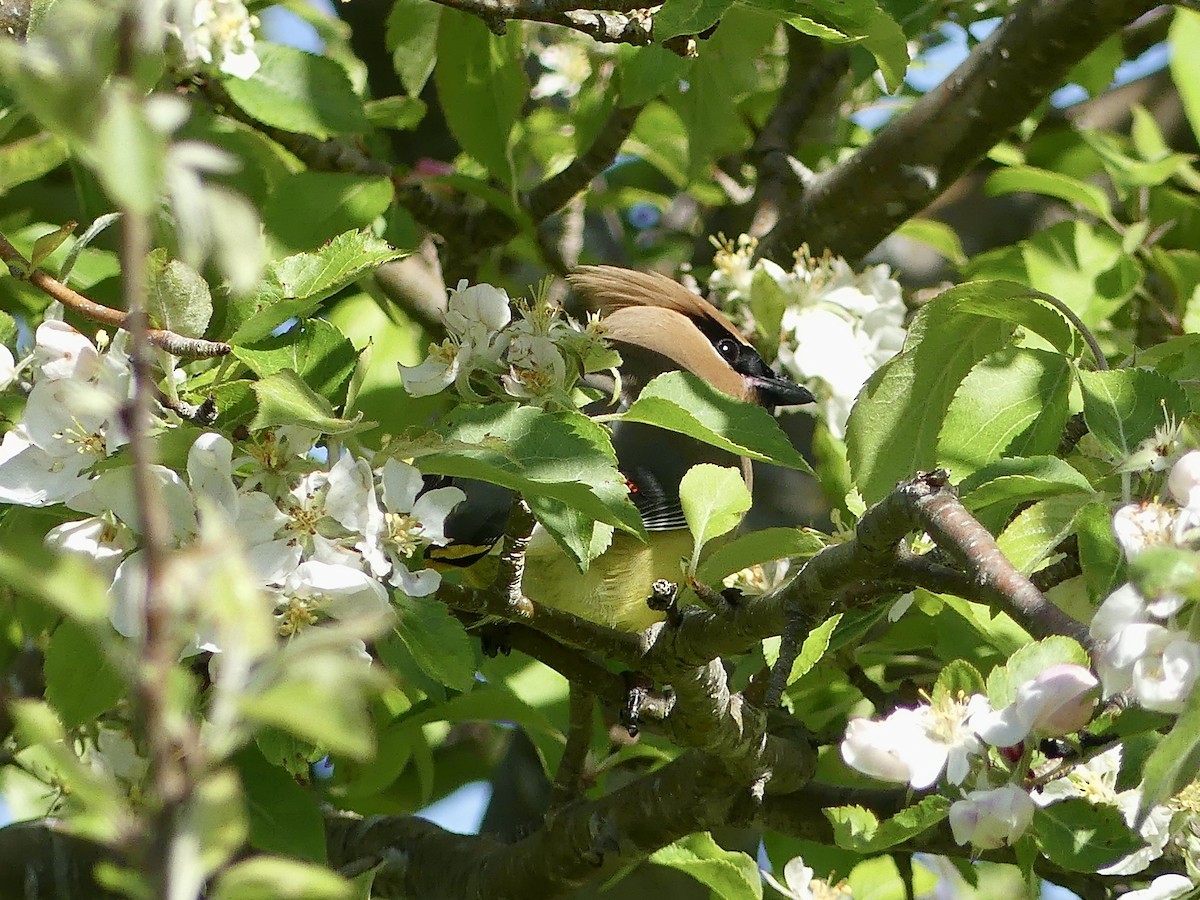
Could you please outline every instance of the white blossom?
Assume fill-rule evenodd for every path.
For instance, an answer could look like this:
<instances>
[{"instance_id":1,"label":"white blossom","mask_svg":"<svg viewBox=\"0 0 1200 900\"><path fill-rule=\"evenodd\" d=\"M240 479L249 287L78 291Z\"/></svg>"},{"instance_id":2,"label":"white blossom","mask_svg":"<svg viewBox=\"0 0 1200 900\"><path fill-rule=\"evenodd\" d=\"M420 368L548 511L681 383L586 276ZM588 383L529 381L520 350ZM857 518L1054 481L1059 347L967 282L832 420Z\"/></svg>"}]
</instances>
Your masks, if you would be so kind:
<instances>
[{"instance_id":1,"label":"white blossom","mask_svg":"<svg viewBox=\"0 0 1200 900\"><path fill-rule=\"evenodd\" d=\"M567 98L575 97L591 72L591 67L587 51L582 44L568 40L557 40L536 53L538 61L545 70L529 94L535 100L557 95Z\"/></svg>"},{"instance_id":2,"label":"white blossom","mask_svg":"<svg viewBox=\"0 0 1200 900\"><path fill-rule=\"evenodd\" d=\"M1183 631L1169 627L1169 618L1182 607L1183 599L1174 595L1166 595L1148 603L1132 584L1126 584L1114 591L1097 610L1089 629L1095 643L1093 658L1107 697L1130 689L1141 705L1158 711L1176 713L1182 711L1184 702L1200 675L1200 646Z\"/></svg>"},{"instance_id":3,"label":"white blossom","mask_svg":"<svg viewBox=\"0 0 1200 900\"><path fill-rule=\"evenodd\" d=\"M1193 885L1192 881L1184 875L1173 873L1169 873L1158 876L1145 888L1126 892L1120 895L1120 900L1174 900L1191 892Z\"/></svg>"},{"instance_id":4,"label":"white blossom","mask_svg":"<svg viewBox=\"0 0 1200 900\"><path fill-rule=\"evenodd\" d=\"M821 879L816 879L812 868L806 865L802 857L797 856L786 862L783 871L783 884L767 871L761 870L762 878L788 900L851 900L852 892L846 883L831 884Z\"/></svg>"},{"instance_id":5,"label":"white blossom","mask_svg":"<svg viewBox=\"0 0 1200 900\"><path fill-rule=\"evenodd\" d=\"M1168 488L1173 498L1185 509L1200 511L1200 450L1193 450L1183 455L1173 466L1168 477Z\"/></svg>"},{"instance_id":6,"label":"white blossom","mask_svg":"<svg viewBox=\"0 0 1200 900\"><path fill-rule=\"evenodd\" d=\"M1027 791L1014 784L1006 784L997 788L972 791L952 805L949 812L949 822L955 841L961 845L970 844L980 849L994 849L1015 843L1032 823L1035 806Z\"/></svg>"},{"instance_id":7,"label":"white blossom","mask_svg":"<svg viewBox=\"0 0 1200 900\"><path fill-rule=\"evenodd\" d=\"M416 366L400 366L401 376L405 389L411 396L427 396L438 393L453 384L457 384L471 397L468 377L477 368L499 368L499 361L509 341L502 331L511 321L510 301L506 292L487 284L468 285L464 278L450 291L444 321L448 335L442 343L430 345L426 359Z\"/></svg>"},{"instance_id":8,"label":"white blossom","mask_svg":"<svg viewBox=\"0 0 1200 900\"><path fill-rule=\"evenodd\" d=\"M423 482L419 470L390 458L383 466L381 477L384 513L383 526L378 536L380 550L391 563L390 583L411 597L427 596L438 589L441 579L440 574L432 569L410 570L409 563L416 553L431 545L443 546L449 541L444 532L446 518L454 507L465 499L465 493L457 487L438 488L421 493Z\"/></svg>"},{"instance_id":9,"label":"white blossom","mask_svg":"<svg viewBox=\"0 0 1200 900\"><path fill-rule=\"evenodd\" d=\"M786 305L780 321L779 362L794 378L810 386L818 400L824 420L835 437L844 437L848 415L858 394L872 373L902 348L906 333L903 325L905 310L900 287L886 266L876 266L856 274L844 259L827 256L813 259L802 247L790 272L767 260L752 261L756 242L743 236L736 244L718 244L710 286L736 305L735 314L745 324L754 323L755 291L768 291L772 296L762 298L764 307L777 306L781 298Z\"/></svg>"},{"instance_id":10,"label":"white blossom","mask_svg":"<svg viewBox=\"0 0 1200 900\"><path fill-rule=\"evenodd\" d=\"M131 531L112 517L95 516L80 520L63 523L50 530L44 538L45 544L59 552L85 560L95 567L111 581L121 561L135 546L135 540Z\"/></svg>"},{"instance_id":11,"label":"white blossom","mask_svg":"<svg viewBox=\"0 0 1200 900\"><path fill-rule=\"evenodd\" d=\"M256 73L262 64L256 55L253 29L259 25L257 17L250 14L242 0L194 0L190 21L178 24L175 30L180 39L186 60L192 64L215 65L222 72L240 79L248 79Z\"/></svg>"},{"instance_id":12,"label":"white blossom","mask_svg":"<svg viewBox=\"0 0 1200 900\"><path fill-rule=\"evenodd\" d=\"M972 725L972 719L992 711L986 697L974 695L964 701L945 697L934 703L920 706L914 709L902 708L896 710L882 720L854 719L849 722L841 747L842 757L848 765L863 773L882 780L909 784L918 791L933 786L945 771L948 783L960 785L970 771L970 757L980 752L981 745Z\"/></svg>"},{"instance_id":13,"label":"white blossom","mask_svg":"<svg viewBox=\"0 0 1200 900\"><path fill-rule=\"evenodd\" d=\"M1114 513L1112 525L1114 534L1126 558L1132 560L1148 547L1172 544L1175 532L1176 510L1152 500L1127 504L1121 507Z\"/></svg>"},{"instance_id":14,"label":"white blossom","mask_svg":"<svg viewBox=\"0 0 1200 900\"><path fill-rule=\"evenodd\" d=\"M7 346L0 344L0 390L4 390L16 380L18 370L15 359L12 352Z\"/></svg>"}]
</instances>

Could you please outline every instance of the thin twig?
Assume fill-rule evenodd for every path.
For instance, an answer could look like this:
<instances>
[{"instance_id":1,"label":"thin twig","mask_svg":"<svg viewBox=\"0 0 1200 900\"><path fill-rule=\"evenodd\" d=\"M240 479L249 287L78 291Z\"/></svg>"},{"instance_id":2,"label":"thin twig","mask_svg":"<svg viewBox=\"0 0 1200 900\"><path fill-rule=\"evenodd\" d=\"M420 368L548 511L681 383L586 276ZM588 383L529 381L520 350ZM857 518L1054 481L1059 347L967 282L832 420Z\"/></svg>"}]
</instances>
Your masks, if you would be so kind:
<instances>
[{"instance_id":1,"label":"thin twig","mask_svg":"<svg viewBox=\"0 0 1200 900\"><path fill-rule=\"evenodd\" d=\"M1054 306L1079 332L1088 346L1097 369L1101 371L1107 371L1109 367L1107 360L1095 336L1082 320L1065 302L1054 296L1044 292L1033 290L1029 294Z\"/></svg>"},{"instance_id":2,"label":"thin twig","mask_svg":"<svg viewBox=\"0 0 1200 900\"><path fill-rule=\"evenodd\" d=\"M82 316L98 323L132 332L131 311L124 312L96 303L43 271L32 268L30 262L0 233L0 258L8 267L13 277L27 281L52 298ZM146 327L142 329L148 343L178 357L200 359L210 358L230 354L231 348L229 344L182 336L171 331Z\"/></svg>"},{"instance_id":3,"label":"thin twig","mask_svg":"<svg viewBox=\"0 0 1200 900\"><path fill-rule=\"evenodd\" d=\"M594 700L592 694L582 686L572 683L570 687L567 740L561 761L555 775L551 793L550 806L552 810L563 806L582 795L586 760L592 737Z\"/></svg>"}]
</instances>

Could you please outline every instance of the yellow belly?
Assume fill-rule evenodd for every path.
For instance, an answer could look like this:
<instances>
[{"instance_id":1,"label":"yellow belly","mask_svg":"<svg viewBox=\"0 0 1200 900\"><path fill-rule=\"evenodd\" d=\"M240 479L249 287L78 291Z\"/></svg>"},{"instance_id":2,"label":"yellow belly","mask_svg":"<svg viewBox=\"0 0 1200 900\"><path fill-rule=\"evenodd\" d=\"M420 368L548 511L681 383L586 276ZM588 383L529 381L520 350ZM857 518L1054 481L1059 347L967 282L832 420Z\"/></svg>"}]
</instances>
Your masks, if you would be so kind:
<instances>
[{"instance_id":1,"label":"yellow belly","mask_svg":"<svg viewBox=\"0 0 1200 900\"><path fill-rule=\"evenodd\" d=\"M543 529L538 528L532 537L527 553L523 584L524 594L532 600L620 630L639 631L663 619L664 614L649 607L646 602L654 582L660 578L679 583L682 577L681 560L691 555L693 538L686 529L650 533L649 542L644 544L623 532L615 532L610 548L593 562L586 573L580 573L573 562Z\"/></svg>"}]
</instances>

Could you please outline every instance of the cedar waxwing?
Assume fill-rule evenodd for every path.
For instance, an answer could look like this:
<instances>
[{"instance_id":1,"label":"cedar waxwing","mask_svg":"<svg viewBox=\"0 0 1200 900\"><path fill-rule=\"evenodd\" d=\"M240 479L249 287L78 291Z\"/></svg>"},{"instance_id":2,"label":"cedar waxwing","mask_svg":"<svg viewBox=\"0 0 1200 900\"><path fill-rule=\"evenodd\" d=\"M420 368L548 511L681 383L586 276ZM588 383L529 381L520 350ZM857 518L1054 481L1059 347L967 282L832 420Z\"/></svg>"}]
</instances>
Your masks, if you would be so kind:
<instances>
[{"instance_id":1,"label":"cedar waxwing","mask_svg":"<svg viewBox=\"0 0 1200 900\"><path fill-rule=\"evenodd\" d=\"M527 598L621 630L640 630L665 616L647 604L655 580L679 580L681 560L690 555L693 546L679 502L679 481L693 465L704 463L740 467L749 482L749 461L680 434L637 423L615 423L613 430L613 450L648 533L647 544L618 530L609 548L583 574L543 528L536 528L528 547L523 587ZM666 371L685 370L701 378L729 396L768 408L807 403L815 399L807 389L775 373L725 316L705 300L665 276L608 266L588 266L567 277L591 310L600 312L608 337L622 356L620 391L615 411L626 410L649 381Z\"/></svg>"}]
</instances>

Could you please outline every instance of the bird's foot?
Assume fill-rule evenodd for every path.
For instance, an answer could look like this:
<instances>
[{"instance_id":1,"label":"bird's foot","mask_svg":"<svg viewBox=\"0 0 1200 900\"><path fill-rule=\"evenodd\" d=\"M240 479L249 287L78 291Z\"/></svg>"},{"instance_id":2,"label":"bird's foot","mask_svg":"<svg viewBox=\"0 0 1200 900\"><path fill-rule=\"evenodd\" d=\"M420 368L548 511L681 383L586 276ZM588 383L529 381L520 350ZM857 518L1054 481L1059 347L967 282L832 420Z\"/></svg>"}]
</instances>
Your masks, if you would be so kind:
<instances>
[{"instance_id":1,"label":"bird's foot","mask_svg":"<svg viewBox=\"0 0 1200 900\"><path fill-rule=\"evenodd\" d=\"M493 622L479 627L479 633L482 653L489 658L495 658L500 655L508 656L511 652L511 643L509 635L509 624L502 622Z\"/></svg>"},{"instance_id":2,"label":"bird's foot","mask_svg":"<svg viewBox=\"0 0 1200 900\"><path fill-rule=\"evenodd\" d=\"M631 738L636 737L639 731L639 724L642 710L653 687L653 682L642 673L630 671L625 671L622 675L625 685L626 693L625 704L619 715L619 721Z\"/></svg>"}]
</instances>

